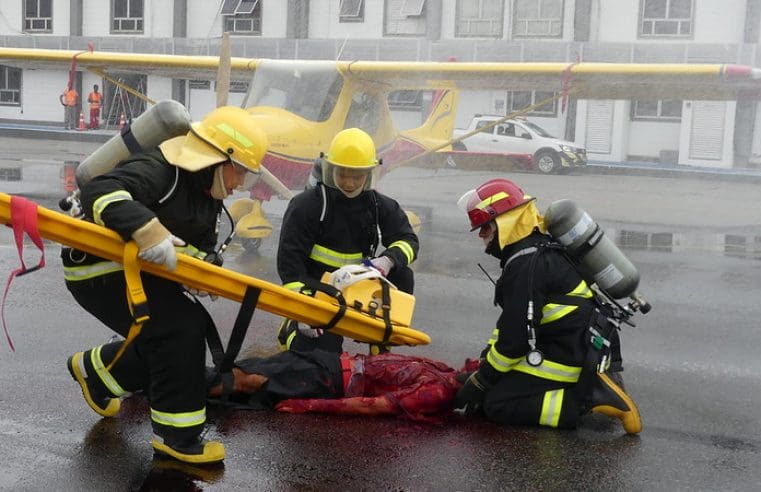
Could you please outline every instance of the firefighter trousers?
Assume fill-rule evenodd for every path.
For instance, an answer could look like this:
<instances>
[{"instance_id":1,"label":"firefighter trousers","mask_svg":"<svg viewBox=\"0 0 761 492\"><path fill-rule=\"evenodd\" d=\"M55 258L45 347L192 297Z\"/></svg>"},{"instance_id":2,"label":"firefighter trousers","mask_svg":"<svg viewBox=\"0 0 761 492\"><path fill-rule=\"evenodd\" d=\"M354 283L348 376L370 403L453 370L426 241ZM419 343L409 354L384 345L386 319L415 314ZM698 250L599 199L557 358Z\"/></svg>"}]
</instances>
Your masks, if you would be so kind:
<instances>
[{"instance_id":1,"label":"firefighter trousers","mask_svg":"<svg viewBox=\"0 0 761 492\"><path fill-rule=\"evenodd\" d=\"M199 436L205 422L205 361L206 357L205 330L211 320L205 309L178 284L143 272L141 276L148 301L150 319L143 325L142 330L109 372L104 369L113 359L121 345L121 341L106 344L86 352L85 361L88 377L97 374L96 383L107 393L115 397L144 390L150 401L153 431L162 437L182 441ZM65 282L78 303L112 330L126 337L132 324L132 317L126 299L126 283L122 272L115 272L90 279ZM95 365L100 365L101 369L97 372Z\"/></svg>"},{"instance_id":2,"label":"firefighter trousers","mask_svg":"<svg viewBox=\"0 0 761 492\"><path fill-rule=\"evenodd\" d=\"M580 403L575 391L575 384L556 382L514 371L501 376L498 382L489 390L484 399L483 410L486 417L495 422L504 425L539 425L560 428L576 428L580 415Z\"/></svg>"}]
</instances>

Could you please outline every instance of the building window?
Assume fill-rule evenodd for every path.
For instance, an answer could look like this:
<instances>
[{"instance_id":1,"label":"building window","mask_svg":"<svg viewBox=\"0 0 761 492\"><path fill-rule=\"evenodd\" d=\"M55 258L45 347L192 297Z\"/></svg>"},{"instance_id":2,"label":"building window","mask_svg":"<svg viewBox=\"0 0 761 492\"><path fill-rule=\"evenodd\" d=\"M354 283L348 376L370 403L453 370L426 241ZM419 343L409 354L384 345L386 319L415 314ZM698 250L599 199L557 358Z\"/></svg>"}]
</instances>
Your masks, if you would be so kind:
<instances>
[{"instance_id":1,"label":"building window","mask_svg":"<svg viewBox=\"0 0 761 492\"><path fill-rule=\"evenodd\" d=\"M388 100L388 105L391 110L412 111L420 111L422 108L422 91L418 90L401 90L389 93Z\"/></svg>"},{"instance_id":2,"label":"building window","mask_svg":"<svg viewBox=\"0 0 761 492\"><path fill-rule=\"evenodd\" d=\"M514 6L513 23L513 37L560 37L562 33L563 7L563 0L515 0Z\"/></svg>"},{"instance_id":3,"label":"building window","mask_svg":"<svg viewBox=\"0 0 761 492\"><path fill-rule=\"evenodd\" d=\"M0 65L0 105L5 106L20 106L21 80L22 69L14 68Z\"/></svg>"},{"instance_id":4,"label":"building window","mask_svg":"<svg viewBox=\"0 0 761 492\"><path fill-rule=\"evenodd\" d=\"M52 0L24 0L24 32L52 32Z\"/></svg>"},{"instance_id":5,"label":"building window","mask_svg":"<svg viewBox=\"0 0 761 492\"><path fill-rule=\"evenodd\" d=\"M507 93L507 106L508 114L523 110L528 107L536 104L545 100L553 98L556 94L552 92L534 91L514 91ZM536 107L526 115L541 117L553 117L557 116L557 98L541 106Z\"/></svg>"},{"instance_id":6,"label":"building window","mask_svg":"<svg viewBox=\"0 0 761 492\"><path fill-rule=\"evenodd\" d=\"M111 0L112 24L112 33L142 33L144 28L143 24L144 20L144 0Z\"/></svg>"},{"instance_id":7,"label":"building window","mask_svg":"<svg viewBox=\"0 0 761 492\"><path fill-rule=\"evenodd\" d=\"M665 121L681 121L682 111L682 100L659 100L655 101L643 100L635 100L632 105L631 116L631 120L646 120L650 121L654 120Z\"/></svg>"},{"instance_id":8,"label":"building window","mask_svg":"<svg viewBox=\"0 0 761 492\"><path fill-rule=\"evenodd\" d=\"M639 32L641 37L688 37L692 35L693 0L641 0L641 19Z\"/></svg>"},{"instance_id":9,"label":"building window","mask_svg":"<svg viewBox=\"0 0 761 492\"><path fill-rule=\"evenodd\" d=\"M425 0L386 0L385 16L384 35L397 36L425 36L426 30Z\"/></svg>"},{"instance_id":10,"label":"building window","mask_svg":"<svg viewBox=\"0 0 761 492\"><path fill-rule=\"evenodd\" d=\"M503 30L503 0L458 0L456 14L456 37L482 37L501 38Z\"/></svg>"},{"instance_id":11,"label":"building window","mask_svg":"<svg viewBox=\"0 0 761 492\"><path fill-rule=\"evenodd\" d=\"M339 11L339 22L364 22L364 0L340 0Z\"/></svg>"},{"instance_id":12,"label":"building window","mask_svg":"<svg viewBox=\"0 0 761 492\"><path fill-rule=\"evenodd\" d=\"M189 80L188 85L189 89L202 90L211 90L211 82L207 80Z\"/></svg>"},{"instance_id":13,"label":"building window","mask_svg":"<svg viewBox=\"0 0 761 492\"><path fill-rule=\"evenodd\" d=\"M256 0L225 0L222 9L221 13L223 17L223 31L237 34L256 35L261 35L262 15L261 1Z\"/></svg>"}]
</instances>

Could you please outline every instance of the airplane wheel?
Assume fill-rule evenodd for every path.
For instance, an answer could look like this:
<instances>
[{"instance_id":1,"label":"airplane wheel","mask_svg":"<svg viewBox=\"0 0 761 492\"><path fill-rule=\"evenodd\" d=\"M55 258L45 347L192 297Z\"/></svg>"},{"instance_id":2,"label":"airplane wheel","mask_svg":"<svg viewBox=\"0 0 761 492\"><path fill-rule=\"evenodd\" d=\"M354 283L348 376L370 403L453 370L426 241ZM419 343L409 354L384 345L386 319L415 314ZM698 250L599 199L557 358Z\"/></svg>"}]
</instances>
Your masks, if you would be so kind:
<instances>
[{"instance_id":1,"label":"airplane wheel","mask_svg":"<svg viewBox=\"0 0 761 492\"><path fill-rule=\"evenodd\" d=\"M253 239L243 239L241 240L244 250L248 252L254 252L258 250L262 242L262 238L255 238Z\"/></svg>"}]
</instances>

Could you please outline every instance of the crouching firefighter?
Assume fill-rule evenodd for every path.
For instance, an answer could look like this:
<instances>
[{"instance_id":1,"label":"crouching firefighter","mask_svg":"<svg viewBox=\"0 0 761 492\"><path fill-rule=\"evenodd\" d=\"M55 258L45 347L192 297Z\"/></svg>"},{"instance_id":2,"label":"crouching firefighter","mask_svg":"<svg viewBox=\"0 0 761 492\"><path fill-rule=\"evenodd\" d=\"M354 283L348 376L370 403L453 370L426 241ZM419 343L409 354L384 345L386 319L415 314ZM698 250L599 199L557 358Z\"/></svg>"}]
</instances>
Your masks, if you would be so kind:
<instances>
[{"instance_id":1,"label":"crouching firefighter","mask_svg":"<svg viewBox=\"0 0 761 492\"><path fill-rule=\"evenodd\" d=\"M222 443L201 439L206 419L205 364L206 358L205 335L211 318L193 294L199 293L174 281L139 271L135 280L131 268L65 247L62 252L66 285L78 303L103 323L122 336L132 338L130 331L143 323L140 333L131 343L118 341L73 354L67 361L68 370L80 386L86 403L102 417L115 417L120 409L120 397L144 390L149 398L153 434L152 445L155 451L189 463L214 463L224 459L225 451ZM188 134L166 140L157 147L128 157L112 170L96 176L80 189L85 219L114 230L126 241L134 241L141 259L175 270L178 251L201 258L213 256L217 240L217 224L224 200L235 188L245 188L259 166L267 147L266 135L243 109L223 106L208 114L202 121L193 123ZM141 282L145 302L137 303L124 297L136 282Z\"/></svg>"},{"instance_id":2,"label":"crouching firefighter","mask_svg":"<svg viewBox=\"0 0 761 492\"><path fill-rule=\"evenodd\" d=\"M482 411L491 421L507 425L539 425L560 428L576 428L581 416L591 411L619 419L628 435L640 433L642 426L637 406L616 381L620 381L618 371L622 370L617 325L606 316L606 305L600 301L560 246L546 231L543 217L538 212L533 198L514 183L505 179L493 179L462 195L458 203L468 214L473 231L477 230L486 247L485 252L500 259L502 273L495 286L495 301L502 309L492 336L483 352L479 370L471 374L457 395L454 408L465 415Z\"/></svg>"}]
</instances>

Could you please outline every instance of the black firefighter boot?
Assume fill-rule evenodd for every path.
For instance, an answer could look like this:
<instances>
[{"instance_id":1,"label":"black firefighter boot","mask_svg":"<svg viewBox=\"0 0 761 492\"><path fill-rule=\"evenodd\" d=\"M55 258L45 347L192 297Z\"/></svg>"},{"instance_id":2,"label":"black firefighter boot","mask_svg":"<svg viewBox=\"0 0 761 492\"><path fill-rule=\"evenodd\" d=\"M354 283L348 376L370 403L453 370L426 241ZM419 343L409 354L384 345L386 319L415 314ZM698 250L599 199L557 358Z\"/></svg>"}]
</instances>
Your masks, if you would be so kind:
<instances>
[{"instance_id":1,"label":"black firefighter boot","mask_svg":"<svg viewBox=\"0 0 761 492\"><path fill-rule=\"evenodd\" d=\"M67 368L72 377L80 386L86 402L95 412L104 417L113 417L120 411L120 399L112 396L103 386L97 379L91 366L86 363L85 352L78 352L67 359Z\"/></svg>"},{"instance_id":2,"label":"black firefighter boot","mask_svg":"<svg viewBox=\"0 0 761 492\"><path fill-rule=\"evenodd\" d=\"M609 375L597 373L593 386L591 400L591 412L600 413L613 418L619 419L622 423L625 431L629 434L638 434L642 429L642 424L639 412L635 404L628 394L611 380Z\"/></svg>"},{"instance_id":3,"label":"black firefighter boot","mask_svg":"<svg viewBox=\"0 0 761 492\"><path fill-rule=\"evenodd\" d=\"M203 439L200 435L184 437L163 437L154 431L153 438L151 442L156 453L163 455L169 456L182 462L196 464L212 464L222 462L225 457L225 449L222 443L217 441L210 441Z\"/></svg>"}]
</instances>

